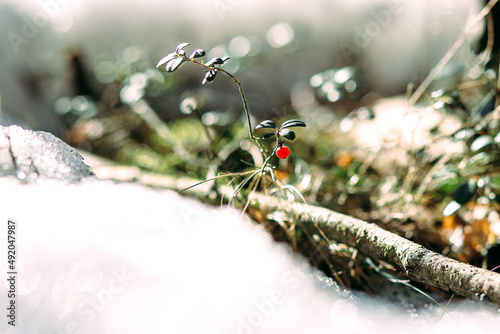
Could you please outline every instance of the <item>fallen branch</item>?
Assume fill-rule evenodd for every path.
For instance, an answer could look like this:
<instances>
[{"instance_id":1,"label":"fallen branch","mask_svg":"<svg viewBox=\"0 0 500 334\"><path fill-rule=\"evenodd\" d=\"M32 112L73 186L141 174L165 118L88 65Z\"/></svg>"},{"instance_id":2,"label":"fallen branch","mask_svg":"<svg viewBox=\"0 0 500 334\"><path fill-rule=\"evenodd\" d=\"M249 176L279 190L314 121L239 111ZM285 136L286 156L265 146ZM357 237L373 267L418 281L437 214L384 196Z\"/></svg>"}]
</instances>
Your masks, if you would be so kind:
<instances>
[{"instance_id":1,"label":"fallen branch","mask_svg":"<svg viewBox=\"0 0 500 334\"><path fill-rule=\"evenodd\" d=\"M487 301L500 307L500 274L457 261L429 250L418 244L383 229L376 225L320 207L310 206L305 207L299 203L283 203L274 198L266 196L255 194L254 199L258 200L261 208L268 211L285 210L295 217L298 223L304 228L312 229L317 225L328 238L355 248L365 255L388 263L404 273L412 280L476 300ZM316 221L312 223L309 212L315 217Z\"/></svg>"},{"instance_id":2,"label":"fallen branch","mask_svg":"<svg viewBox=\"0 0 500 334\"><path fill-rule=\"evenodd\" d=\"M285 211L295 218L298 224L311 232L318 227L328 238L355 248L366 256L386 262L404 273L412 280L479 301L489 301L492 305L500 306L500 274L457 261L431 251L418 244L383 229L376 225L320 207L312 206L294 202L278 200L277 198L255 193L250 195L248 200L253 201L263 210L267 212L276 211ZM90 164L97 177L103 179L118 179L122 181L129 181L133 180L145 185L160 188L166 188L178 191L186 188L198 182L192 179L171 177L142 172L138 168L114 166L111 162L82 153L86 162ZM192 188L183 193L200 198L207 198L210 187L210 183L205 183L197 187ZM311 215L316 219L313 223Z\"/></svg>"}]
</instances>

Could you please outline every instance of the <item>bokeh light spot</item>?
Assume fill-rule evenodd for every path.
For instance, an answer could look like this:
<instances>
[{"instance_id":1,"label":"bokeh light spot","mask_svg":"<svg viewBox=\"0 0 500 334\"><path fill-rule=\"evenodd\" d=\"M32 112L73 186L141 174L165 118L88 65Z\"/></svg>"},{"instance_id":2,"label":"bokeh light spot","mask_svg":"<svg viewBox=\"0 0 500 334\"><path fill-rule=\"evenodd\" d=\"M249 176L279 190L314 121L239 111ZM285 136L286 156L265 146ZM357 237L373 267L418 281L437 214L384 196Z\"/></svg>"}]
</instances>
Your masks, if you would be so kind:
<instances>
[{"instance_id":1,"label":"bokeh light spot","mask_svg":"<svg viewBox=\"0 0 500 334\"><path fill-rule=\"evenodd\" d=\"M268 42L272 47L277 48L281 48L287 45L292 42L295 36L293 28L289 24L281 22L275 25L268 30L266 37Z\"/></svg>"}]
</instances>

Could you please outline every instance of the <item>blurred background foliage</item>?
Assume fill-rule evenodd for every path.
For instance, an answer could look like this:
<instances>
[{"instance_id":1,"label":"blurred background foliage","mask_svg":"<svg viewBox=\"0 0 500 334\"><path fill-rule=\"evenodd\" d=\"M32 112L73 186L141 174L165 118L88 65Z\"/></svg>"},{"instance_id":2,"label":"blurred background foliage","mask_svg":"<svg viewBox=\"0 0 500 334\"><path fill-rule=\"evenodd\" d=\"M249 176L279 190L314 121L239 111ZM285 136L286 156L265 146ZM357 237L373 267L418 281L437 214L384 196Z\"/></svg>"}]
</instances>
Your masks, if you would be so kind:
<instances>
[{"instance_id":1,"label":"blurred background foliage","mask_svg":"<svg viewBox=\"0 0 500 334\"><path fill-rule=\"evenodd\" d=\"M254 125L267 118L278 124L293 117L306 122L307 128L298 130L288 160L271 160L278 179L298 190L309 204L319 205L374 223L447 256L490 269L500 265L500 205L498 57L497 45L466 44L413 108L408 108L406 96L414 89L462 32L467 18L477 12L480 2L472 6L442 1L436 7L420 5L421 12L412 14L411 2L355 2L350 8L336 1L316 3L306 10L292 1L275 1L267 6L283 10L256 20L263 9L254 4L250 13L244 13L247 5L234 3L213 9L189 11L177 3L165 14L157 13L158 3L136 17L143 25L151 20L151 28L146 32L140 30L131 9L92 11L81 19L74 12L88 0L61 7L52 24L63 32L44 26L30 41L19 45L22 63L14 56L0 61L24 93L11 94L0 80L0 93L4 102L2 117L3 124L18 123L53 132L78 149L156 173L204 179L223 173L240 173L262 164L262 157L248 139L238 90L230 78L219 75L216 82L202 86L203 70L189 63L173 74L155 68L156 62L182 41L207 50L207 58L230 56L223 68L238 77L248 98ZM247 210L256 221L266 226L277 240L286 242L343 285L374 292L378 289L372 264L352 249L317 235L305 236L287 212L258 212L250 206ZM22 21L43 9L24 11L12 5L2 7L3 16L15 12L20 21L8 26L11 32L22 30ZM407 18L421 24L402 33ZM452 29L447 24L461 17L463 24ZM121 32L126 36L116 37L127 19L132 25ZM30 117L23 113L33 105L39 109ZM215 190L206 199L214 203L220 194ZM223 186L231 179L218 179L214 183ZM90 19L105 32L98 35ZM267 190L263 180L255 189ZM63 19L73 15L66 29ZM368 25L378 23L377 33ZM81 36L94 38L88 42ZM176 20L171 13L180 13ZM239 205L246 205L243 196Z\"/></svg>"}]
</instances>

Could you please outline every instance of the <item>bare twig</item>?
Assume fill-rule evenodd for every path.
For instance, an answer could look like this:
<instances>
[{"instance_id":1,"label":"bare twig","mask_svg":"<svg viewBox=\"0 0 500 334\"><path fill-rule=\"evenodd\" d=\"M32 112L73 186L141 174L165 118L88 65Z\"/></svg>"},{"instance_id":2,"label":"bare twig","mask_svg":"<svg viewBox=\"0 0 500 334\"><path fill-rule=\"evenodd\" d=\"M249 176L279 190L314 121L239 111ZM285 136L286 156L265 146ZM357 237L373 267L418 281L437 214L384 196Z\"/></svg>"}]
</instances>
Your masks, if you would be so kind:
<instances>
[{"instance_id":1,"label":"bare twig","mask_svg":"<svg viewBox=\"0 0 500 334\"><path fill-rule=\"evenodd\" d=\"M287 203L288 212L294 215L303 228L310 229L317 225L328 238L355 248L365 255L389 263L407 275L410 279L467 297L476 300L486 300L495 305L500 306L500 274L457 261L431 251L417 244L383 229L376 225L320 207L310 206L306 209L301 203L295 203L291 206ZM266 211L283 210L283 205L277 199L255 194L255 198ZM312 224L309 211L316 217L317 221Z\"/></svg>"}]
</instances>

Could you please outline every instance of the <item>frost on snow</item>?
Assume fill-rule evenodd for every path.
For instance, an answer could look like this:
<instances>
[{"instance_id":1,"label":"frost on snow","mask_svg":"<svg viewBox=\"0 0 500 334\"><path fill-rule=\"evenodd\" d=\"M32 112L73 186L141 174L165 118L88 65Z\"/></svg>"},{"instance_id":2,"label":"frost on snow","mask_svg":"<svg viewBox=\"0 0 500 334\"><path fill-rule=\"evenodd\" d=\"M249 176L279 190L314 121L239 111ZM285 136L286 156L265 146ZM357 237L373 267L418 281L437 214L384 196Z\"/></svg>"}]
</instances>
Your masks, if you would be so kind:
<instances>
[{"instance_id":1,"label":"frost on snow","mask_svg":"<svg viewBox=\"0 0 500 334\"><path fill-rule=\"evenodd\" d=\"M14 176L27 182L35 181L38 177L59 180L63 180L67 182L77 182L84 178L94 176L89 168L84 162L80 154L73 148L69 146L60 139L47 132L26 130L19 126L0 126L0 176Z\"/></svg>"}]
</instances>

